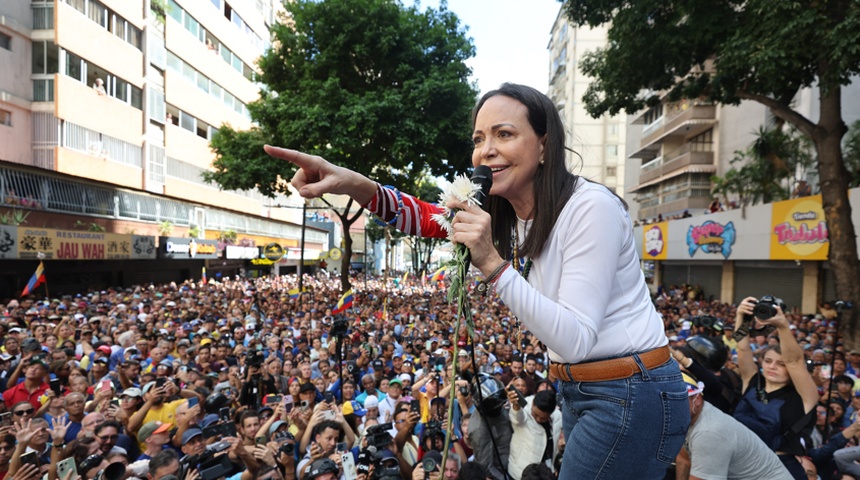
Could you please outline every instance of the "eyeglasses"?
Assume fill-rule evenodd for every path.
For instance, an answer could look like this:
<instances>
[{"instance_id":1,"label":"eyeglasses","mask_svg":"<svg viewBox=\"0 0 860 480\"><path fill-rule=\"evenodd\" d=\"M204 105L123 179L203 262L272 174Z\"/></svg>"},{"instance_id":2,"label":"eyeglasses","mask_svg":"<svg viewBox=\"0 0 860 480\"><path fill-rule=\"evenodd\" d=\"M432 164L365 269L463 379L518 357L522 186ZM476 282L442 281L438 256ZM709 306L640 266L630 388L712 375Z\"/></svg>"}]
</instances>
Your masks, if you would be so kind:
<instances>
[{"instance_id":1,"label":"eyeglasses","mask_svg":"<svg viewBox=\"0 0 860 480\"><path fill-rule=\"evenodd\" d=\"M114 441L118 440L119 436L117 433L113 435L99 436L98 438L103 441Z\"/></svg>"},{"instance_id":2,"label":"eyeglasses","mask_svg":"<svg viewBox=\"0 0 860 480\"><path fill-rule=\"evenodd\" d=\"M23 410L19 410L14 412L14 415L18 416L31 415L35 413L35 409L30 408L32 409Z\"/></svg>"}]
</instances>

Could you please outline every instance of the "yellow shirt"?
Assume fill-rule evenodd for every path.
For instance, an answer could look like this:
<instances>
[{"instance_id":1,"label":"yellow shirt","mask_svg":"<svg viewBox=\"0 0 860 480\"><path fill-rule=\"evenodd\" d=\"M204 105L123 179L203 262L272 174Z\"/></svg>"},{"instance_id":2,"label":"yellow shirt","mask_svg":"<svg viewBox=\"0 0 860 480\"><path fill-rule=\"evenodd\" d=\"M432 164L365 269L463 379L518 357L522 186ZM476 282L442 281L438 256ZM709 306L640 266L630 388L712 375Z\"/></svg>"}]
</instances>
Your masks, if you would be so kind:
<instances>
[{"instance_id":1,"label":"yellow shirt","mask_svg":"<svg viewBox=\"0 0 860 480\"><path fill-rule=\"evenodd\" d=\"M143 425L151 421L159 421L163 423L168 423L175 424L175 414L177 407L186 401L185 399L179 399L174 401L162 404L161 406L153 406L147 413L141 425ZM142 442L138 442L142 452L145 451L146 447Z\"/></svg>"}]
</instances>

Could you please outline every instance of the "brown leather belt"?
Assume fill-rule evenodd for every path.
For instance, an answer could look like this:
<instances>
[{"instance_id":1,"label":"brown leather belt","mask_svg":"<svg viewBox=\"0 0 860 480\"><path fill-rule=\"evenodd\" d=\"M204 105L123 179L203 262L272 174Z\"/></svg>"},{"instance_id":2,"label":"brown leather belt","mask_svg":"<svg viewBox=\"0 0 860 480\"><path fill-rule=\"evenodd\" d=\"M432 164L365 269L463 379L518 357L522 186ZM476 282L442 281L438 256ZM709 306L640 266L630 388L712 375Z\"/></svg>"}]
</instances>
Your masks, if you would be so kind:
<instances>
[{"instance_id":1,"label":"brown leather belt","mask_svg":"<svg viewBox=\"0 0 860 480\"><path fill-rule=\"evenodd\" d=\"M555 377L563 381L592 382L606 381L627 378L639 372L640 368L632 355L626 357L576 364L567 364L551 363L549 372ZM666 363L670 357L670 352L668 346L654 348L638 355L645 368L649 370Z\"/></svg>"}]
</instances>

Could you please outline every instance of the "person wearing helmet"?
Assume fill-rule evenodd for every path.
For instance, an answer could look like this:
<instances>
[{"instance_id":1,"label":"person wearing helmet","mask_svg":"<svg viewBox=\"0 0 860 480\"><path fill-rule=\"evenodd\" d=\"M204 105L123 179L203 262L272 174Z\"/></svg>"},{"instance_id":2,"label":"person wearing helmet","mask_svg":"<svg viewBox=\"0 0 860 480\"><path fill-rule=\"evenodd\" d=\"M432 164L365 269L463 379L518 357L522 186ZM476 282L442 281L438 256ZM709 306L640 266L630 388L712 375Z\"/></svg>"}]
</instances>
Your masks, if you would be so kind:
<instances>
[{"instance_id":1,"label":"person wearing helmet","mask_svg":"<svg viewBox=\"0 0 860 480\"><path fill-rule=\"evenodd\" d=\"M491 477L495 479L505 479L510 453L510 447L513 430L509 416L506 409L507 397L503 383L494 377L485 373L480 373L472 386L472 396L476 407L468 422L468 440L473 449L475 461L488 467ZM493 451L497 449L498 455Z\"/></svg>"},{"instance_id":2,"label":"person wearing helmet","mask_svg":"<svg viewBox=\"0 0 860 480\"><path fill-rule=\"evenodd\" d=\"M728 354L727 348L718 337L696 335L688 339L685 346L672 350L672 354L683 370L690 373L704 383L705 387L704 400L710 403L725 413L731 414L740 398L740 390L741 382L736 373L724 367Z\"/></svg>"}]
</instances>

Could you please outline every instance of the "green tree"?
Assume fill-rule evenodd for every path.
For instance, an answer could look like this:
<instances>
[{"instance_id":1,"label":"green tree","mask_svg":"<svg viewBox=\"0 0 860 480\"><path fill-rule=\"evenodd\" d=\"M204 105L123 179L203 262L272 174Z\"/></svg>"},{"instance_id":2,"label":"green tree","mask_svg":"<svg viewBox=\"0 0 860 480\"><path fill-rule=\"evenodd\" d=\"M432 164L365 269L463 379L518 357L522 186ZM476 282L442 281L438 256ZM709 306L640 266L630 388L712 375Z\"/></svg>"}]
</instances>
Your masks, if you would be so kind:
<instances>
[{"instance_id":1,"label":"green tree","mask_svg":"<svg viewBox=\"0 0 860 480\"><path fill-rule=\"evenodd\" d=\"M622 110L632 113L660 102L659 92L667 92L669 100L702 98L725 104L737 104L745 99L758 102L769 108L775 117L792 125L812 141L816 150L823 205L830 239L829 260L835 275L837 296L860 305L860 266L848 195L849 176L843 157L841 141L847 130L842 115L842 87L860 72L860 3L848 0L825 0L813 2L786 2L767 0L567 0L565 10L574 25L594 26L612 23L608 32L609 46L581 61L582 72L595 78L583 97L590 114L616 113ZM820 86L817 123L793 108L792 101L800 88ZM849 347L860 345L860 309L853 309L840 322Z\"/></svg>"},{"instance_id":2,"label":"green tree","mask_svg":"<svg viewBox=\"0 0 860 480\"><path fill-rule=\"evenodd\" d=\"M851 188L860 186L860 119L852 124L845 138L843 149L845 158L845 162L851 178L849 184Z\"/></svg>"},{"instance_id":3,"label":"green tree","mask_svg":"<svg viewBox=\"0 0 860 480\"><path fill-rule=\"evenodd\" d=\"M742 208L760 203L768 203L787 199L791 196L793 187L806 171L814 166L815 162L807 139L801 136L793 129L785 130L778 126L773 128L760 128L755 141L744 151L737 151L731 164L740 166L731 168L722 176L712 176L712 193L724 197L727 204L730 196L736 196L739 204Z\"/></svg>"},{"instance_id":4,"label":"green tree","mask_svg":"<svg viewBox=\"0 0 860 480\"><path fill-rule=\"evenodd\" d=\"M288 192L287 181L295 173L291 165L265 156L261 145L270 143L321 155L334 164L348 167L379 181L409 191L423 172L450 178L468 168L470 156L469 133L469 113L477 97L477 89L468 80L470 70L464 62L474 55L474 48L457 16L448 10L445 1L436 9L407 8L390 0L300 0L284 3L291 19L273 27L273 48L260 59L260 81L265 85L260 100L247 105L257 127L249 131L237 131L228 126L221 127L210 143L217 156L212 171L203 177L225 189L256 189L268 196ZM344 226L344 259L352 258L350 227L361 213L351 202L335 212ZM342 289L349 288L348 268L342 270Z\"/></svg>"}]
</instances>

